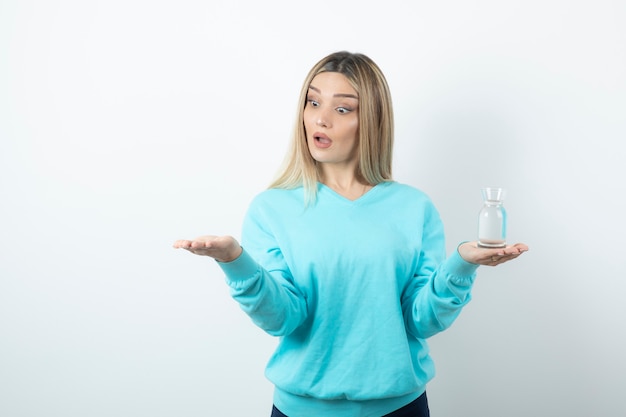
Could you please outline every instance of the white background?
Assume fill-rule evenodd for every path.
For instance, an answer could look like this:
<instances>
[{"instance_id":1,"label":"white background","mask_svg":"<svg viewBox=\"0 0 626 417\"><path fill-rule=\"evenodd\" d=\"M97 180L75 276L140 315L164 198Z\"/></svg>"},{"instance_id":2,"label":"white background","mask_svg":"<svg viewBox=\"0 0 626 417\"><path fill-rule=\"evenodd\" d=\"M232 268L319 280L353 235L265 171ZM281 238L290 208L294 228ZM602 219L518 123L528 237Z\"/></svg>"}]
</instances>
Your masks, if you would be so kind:
<instances>
[{"instance_id":1,"label":"white background","mask_svg":"<svg viewBox=\"0 0 626 417\"><path fill-rule=\"evenodd\" d=\"M3 417L270 416L272 387L263 377L263 368L277 341L257 329L230 298L221 271L212 261L170 248L174 240L209 233L239 236L242 217L251 198L267 186L283 157L290 135L299 89L310 66L328 53L343 49L366 53L380 65L389 80L396 113L395 178L427 191L441 211L451 251L462 240L474 239L482 185L500 185L508 188L509 239L527 243L532 250L515 262L496 268L481 267L471 303L450 330L430 340L439 373L428 389L432 414L439 417L614 416L626 414L623 392L626 382L624 214L626 113L626 3L620 0L566 1L338 1L296 2L224 1L85 1L1 0L0 9L0 413Z\"/></svg>"}]
</instances>

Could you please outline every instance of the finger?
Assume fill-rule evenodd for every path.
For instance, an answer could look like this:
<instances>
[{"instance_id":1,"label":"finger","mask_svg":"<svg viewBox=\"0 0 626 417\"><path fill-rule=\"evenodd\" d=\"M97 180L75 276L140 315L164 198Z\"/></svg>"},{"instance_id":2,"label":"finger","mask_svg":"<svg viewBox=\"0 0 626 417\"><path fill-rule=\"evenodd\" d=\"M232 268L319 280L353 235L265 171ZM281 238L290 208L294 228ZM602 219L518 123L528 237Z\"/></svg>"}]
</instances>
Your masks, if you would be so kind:
<instances>
[{"instance_id":1,"label":"finger","mask_svg":"<svg viewBox=\"0 0 626 417\"><path fill-rule=\"evenodd\" d=\"M505 257L502 255L495 255L490 257L490 265L495 266L502 262L502 259Z\"/></svg>"},{"instance_id":2,"label":"finger","mask_svg":"<svg viewBox=\"0 0 626 417\"><path fill-rule=\"evenodd\" d=\"M512 246L512 247L516 248L518 251L523 252L528 251L529 249L527 245L522 243L517 243Z\"/></svg>"},{"instance_id":3,"label":"finger","mask_svg":"<svg viewBox=\"0 0 626 417\"><path fill-rule=\"evenodd\" d=\"M193 254L198 255L206 256L208 255L206 251L207 250L191 248L187 248L188 251Z\"/></svg>"},{"instance_id":4,"label":"finger","mask_svg":"<svg viewBox=\"0 0 626 417\"><path fill-rule=\"evenodd\" d=\"M190 248L196 249L207 248L207 245L209 242L195 240L190 242Z\"/></svg>"},{"instance_id":5,"label":"finger","mask_svg":"<svg viewBox=\"0 0 626 417\"><path fill-rule=\"evenodd\" d=\"M489 262L496 265L505 262L518 256L520 255L517 253L510 253L504 252L506 253L497 253L489 257Z\"/></svg>"},{"instance_id":6,"label":"finger","mask_svg":"<svg viewBox=\"0 0 626 417\"><path fill-rule=\"evenodd\" d=\"M174 242L173 247L176 248L185 248L189 247L190 243L190 241L186 240L178 240Z\"/></svg>"},{"instance_id":7,"label":"finger","mask_svg":"<svg viewBox=\"0 0 626 417\"><path fill-rule=\"evenodd\" d=\"M518 254L511 254L500 256L493 256L491 260L491 264L494 266L510 261L514 259L515 259L521 255L521 253L516 253Z\"/></svg>"},{"instance_id":8,"label":"finger","mask_svg":"<svg viewBox=\"0 0 626 417\"><path fill-rule=\"evenodd\" d=\"M510 246L505 248L503 251L502 255L518 255L526 251L527 247L525 245L521 244L520 246L516 245Z\"/></svg>"}]
</instances>

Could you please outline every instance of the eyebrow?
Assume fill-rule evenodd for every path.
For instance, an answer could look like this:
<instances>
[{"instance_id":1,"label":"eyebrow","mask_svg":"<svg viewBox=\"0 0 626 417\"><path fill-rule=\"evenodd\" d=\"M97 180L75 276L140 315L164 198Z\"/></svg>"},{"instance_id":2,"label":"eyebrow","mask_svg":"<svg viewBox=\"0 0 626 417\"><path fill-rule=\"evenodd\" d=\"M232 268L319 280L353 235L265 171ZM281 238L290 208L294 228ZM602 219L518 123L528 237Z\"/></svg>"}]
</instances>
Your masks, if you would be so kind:
<instances>
[{"instance_id":1,"label":"eyebrow","mask_svg":"<svg viewBox=\"0 0 626 417\"><path fill-rule=\"evenodd\" d=\"M333 97L335 97L352 98L358 100L358 96L354 95L355 94L343 93L338 93L333 95ZM309 89L321 94L321 90L313 86L309 86Z\"/></svg>"}]
</instances>

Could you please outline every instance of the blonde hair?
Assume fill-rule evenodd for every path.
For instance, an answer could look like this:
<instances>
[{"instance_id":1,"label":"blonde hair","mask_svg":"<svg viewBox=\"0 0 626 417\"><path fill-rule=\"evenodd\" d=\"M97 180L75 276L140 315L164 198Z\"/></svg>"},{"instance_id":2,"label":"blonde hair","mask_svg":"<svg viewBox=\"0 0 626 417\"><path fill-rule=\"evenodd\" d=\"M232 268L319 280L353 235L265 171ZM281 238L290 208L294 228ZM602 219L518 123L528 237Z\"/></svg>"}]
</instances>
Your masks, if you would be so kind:
<instances>
[{"instance_id":1,"label":"blonde hair","mask_svg":"<svg viewBox=\"0 0 626 417\"><path fill-rule=\"evenodd\" d=\"M392 161L394 128L392 102L389 87L381 70L370 58L362 54L343 51L331 54L320 60L309 72L304 82L300 93L299 106L290 146L281 169L276 179L270 184L269 188L293 189L303 185L306 204L313 203L317 195L317 183L321 177L316 163L308 149L303 116L310 83L317 74L324 72L335 72L343 74L358 94L359 105L358 152L359 156L356 176L370 185L392 180Z\"/></svg>"}]
</instances>

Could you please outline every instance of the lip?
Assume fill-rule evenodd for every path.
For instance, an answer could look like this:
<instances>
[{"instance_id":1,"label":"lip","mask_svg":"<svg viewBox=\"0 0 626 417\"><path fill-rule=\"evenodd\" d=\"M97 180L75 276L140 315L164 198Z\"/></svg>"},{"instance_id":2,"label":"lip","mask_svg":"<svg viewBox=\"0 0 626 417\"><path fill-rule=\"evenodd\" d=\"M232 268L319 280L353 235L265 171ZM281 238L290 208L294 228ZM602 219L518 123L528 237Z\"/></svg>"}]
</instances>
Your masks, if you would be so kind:
<instances>
[{"instance_id":1,"label":"lip","mask_svg":"<svg viewBox=\"0 0 626 417\"><path fill-rule=\"evenodd\" d=\"M313 140L313 142L317 148L325 149L326 148L330 147L332 143L332 141L328 136L323 133L319 132L315 132L312 136Z\"/></svg>"}]
</instances>

